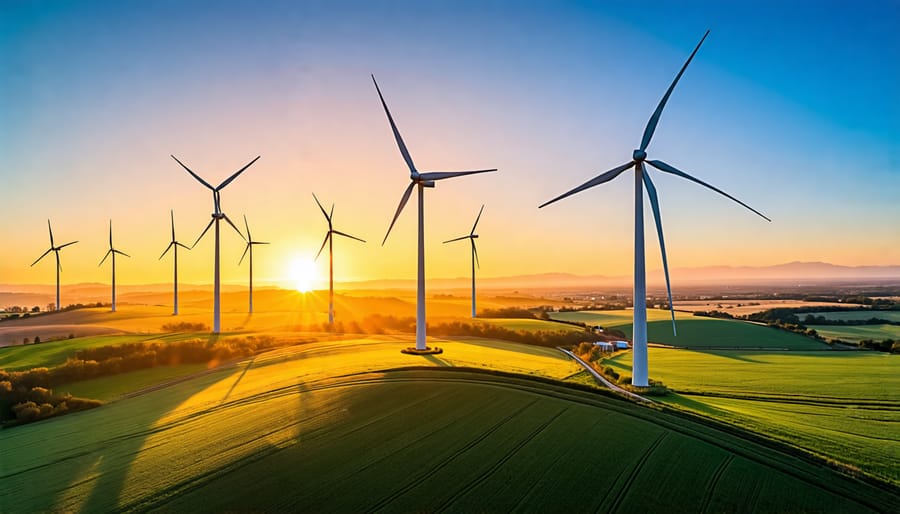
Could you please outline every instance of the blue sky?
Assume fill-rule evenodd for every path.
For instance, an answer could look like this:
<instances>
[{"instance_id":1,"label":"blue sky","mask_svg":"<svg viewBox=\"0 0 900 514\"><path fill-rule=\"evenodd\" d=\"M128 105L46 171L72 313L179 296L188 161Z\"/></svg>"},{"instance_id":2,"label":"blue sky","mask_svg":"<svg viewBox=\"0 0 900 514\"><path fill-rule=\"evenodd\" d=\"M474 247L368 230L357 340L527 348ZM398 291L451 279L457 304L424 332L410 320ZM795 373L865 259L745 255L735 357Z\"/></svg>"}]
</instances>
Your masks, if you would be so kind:
<instances>
[{"instance_id":1,"label":"blue sky","mask_svg":"<svg viewBox=\"0 0 900 514\"><path fill-rule=\"evenodd\" d=\"M380 242L407 179L368 74L375 73L418 165L431 169L501 168L494 176L461 179L427 192L429 276L465 275L466 256L439 244L467 228L482 202L486 204L481 251L486 276L561 271L610 275L630 274L632 180L623 178L539 211L535 206L628 159L662 93L706 28L712 32L671 98L648 152L737 196L774 219L770 225L705 189L657 173L671 266L764 265L801 259L851 264L900 264L900 37L900 2L188 2L4 2L0 8L0 152L5 157L0 212L8 221L2 237L20 251L0 265L0 282L43 282L47 270L23 269L45 248L44 218L83 242L71 255L73 274L88 280L106 279L95 263L102 256L105 221L112 216L142 266L124 282L163 281L169 268L154 263L165 241L167 211L174 207L189 240L208 220L208 197L167 155L174 153L215 182L261 153L263 159L223 194L226 210L249 215L261 237L279 242L257 260L276 282L292 261L314 255L323 234L310 191L334 202L347 230ZM413 210L403 215L384 249L375 244L353 250L339 276L346 278L402 277L415 260ZM185 275L204 281L208 259L199 256ZM648 227L648 267L659 267L652 228ZM225 269L226 280L240 281L243 269Z\"/></svg>"}]
</instances>

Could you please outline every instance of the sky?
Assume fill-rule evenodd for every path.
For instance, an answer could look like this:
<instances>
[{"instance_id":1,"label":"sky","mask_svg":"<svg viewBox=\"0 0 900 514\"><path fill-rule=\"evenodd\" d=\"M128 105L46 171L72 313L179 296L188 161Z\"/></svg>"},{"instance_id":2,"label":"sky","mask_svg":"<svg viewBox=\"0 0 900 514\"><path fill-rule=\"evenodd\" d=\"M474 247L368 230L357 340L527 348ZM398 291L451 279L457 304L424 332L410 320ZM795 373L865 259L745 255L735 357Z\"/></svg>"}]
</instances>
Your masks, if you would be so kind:
<instances>
[{"instance_id":1,"label":"sky","mask_svg":"<svg viewBox=\"0 0 900 514\"><path fill-rule=\"evenodd\" d=\"M413 197L383 247L381 242L409 178L369 75L374 73L419 170L500 168L498 172L443 181L425 193L427 277L462 277L470 273L467 244L440 242L468 233L481 205L486 205L478 230L482 277L552 272L620 276L632 273L634 193L631 173L540 210L540 204L631 158L649 117L685 59L707 29L710 34L670 98L648 153L732 194L774 220L770 223L707 189L661 172L651 173L659 193L670 267L761 266L796 261L823 261L845 265L900 265L900 3L896 1L438 1L5 1L0 4L0 192L1 284L54 282L52 259L29 266L48 246L46 219L52 220L56 242L80 241L62 251L63 283L109 282L110 269L97 266L106 251L109 219L113 220L116 246L133 257L117 261L119 284L162 283L171 279L171 258L157 259L169 241L169 211L174 209L178 238L190 246L210 220L211 194L169 157L173 154L210 183L217 184L258 155L262 158L222 191L222 209L239 224L246 214L255 239L273 243L254 248L254 280L291 286L295 269L315 269L320 287L327 274L327 255L310 265L328 228L310 193L334 208L335 228L367 240L366 244L339 238L335 245L335 277L337 281L416 277L416 205ZM199 284L212 281L213 240L208 235L192 252L180 254L180 280ZM248 262L238 265L244 242L223 224L222 277L227 284L246 282ZM652 216L645 196L648 270L662 267Z\"/></svg>"}]
</instances>

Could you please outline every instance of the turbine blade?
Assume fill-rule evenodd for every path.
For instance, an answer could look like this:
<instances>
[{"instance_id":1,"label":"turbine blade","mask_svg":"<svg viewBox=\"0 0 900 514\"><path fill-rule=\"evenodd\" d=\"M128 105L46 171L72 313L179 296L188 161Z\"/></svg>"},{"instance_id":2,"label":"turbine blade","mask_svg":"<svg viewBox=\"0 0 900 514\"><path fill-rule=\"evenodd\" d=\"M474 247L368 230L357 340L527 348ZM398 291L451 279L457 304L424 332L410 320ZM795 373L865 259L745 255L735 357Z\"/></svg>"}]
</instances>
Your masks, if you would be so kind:
<instances>
[{"instance_id":1,"label":"turbine blade","mask_svg":"<svg viewBox=\"0 0 900 514\"><path fill-rule=\"evenodd\" d=\"M656 189L645 167L642 164L642 177L647 190L654 216L660 247L665 276L673 328L673 334L677 336L675 324L674 305L673 305L667 261L667 255L665 247L661 217Z\"/></svg>"},{"instance_id":2,"label":"turbine blade","mask_svg":"<svg viewBox=\"0 0 900 514\"><path fill-rule=\"evenodd\" d=\"M245 225L247 233L247 240L248 242L252 242L252 238L247 220L246 215L242 215L245 222Z\"/></svg>"},{"instance_id":3,"label":"turbine blade","mask_svg":"<svg viewBox=\"0 0 900 514\"><path fill-rule=\"evenodd\" d=\"M33 266L36 264L48 254L52 251L54 251L52 247L51 249L49 249L45 252L30 265Z\"/></svg>"},{"instance_id":4,"label":"turbine blade","mask_svg":"<svg viewBox=\"0 0 900 514\"><path fill-rule=\"evenodd\" d=\"M472 239L472 249L476 264L478 268L479 270L480 268L480 262L478 257L477 248L474 239Z\"/></svg>"},{"instance_id":5,"label":"turbine blade","mask_svg":"<svg viewBox=\"0 0 900 514\"><path fill-rule=\"evenodd\" d=\"M314 260L315 261L317 261L325 246L331 236L331 231L327 232L322 244L319 249Z\"/></svg>"},{"instance_id":6,"label":"turbine blade","mask_svg":"<svg viewBox=\"0 0 900 514\"><path fill-rule=\"evenodd\" d=\"M245 246L245 249L239 261L239 265L241 264L248 251L250 250L251 245L252 244L248 242Z\"/></svg>"},{"instance_id":7,"label":"turbine blade","mask_svg":"<svg viewBox=\"0 0 900 514\"><path fill-rule=\"evenodd\" d=\"M439 180L461 176L497 171L497 169L485 169L483 170L466 171L446 172L427 172L419 174L419 180Z\"/></svg>"},{"instance_id":8,"label":"turbine blade","mask_svg":"<svg viewBox=\"0 0 900 514\"><path fill-rule=\"evenodd\" d=\"M373 81L386 114L388 118L396 141L403 157L408 166L411 173L417 173L416 169L412 159L394 121L373 74L372 77Z\"/></svg>"},{"instance_id":9,"label":"turbine blade","mask_svg":"<svg viewBox=\"0 0 900 514\"><path fill-rule=\"evenodd\" d=\"M109 255L113 253L113 249L109 249L102 259L98 265L98 267L102 265L105 261Z\"/></svg>"},{"instance_id":10,"label":"turbine blade","mask_svg":"<svg viewBox=\"0 0 900 514\"><path fill-rule=\"evenodd\" d=\"M126 257L131 257L130 255L124 252L114 249L113 248L112 252Z\"/></svg>"},{"instance_id":11,"label":"turbine blade","mask_svg":"<svg viewBox=\"0 0 900 514\"><path fill-rule=\"evenodd\" d=\"M239 235L242 239L242 240L247 241L247 240L244 236L236 226L230 219L227 215L223 214L223 216L226 221Z\"/></svg>"},{"instance_id":12,"label":"turbine blade","mask_svg":"<svg viewBox=\"0 0 900 514\"><path fill-rule=\"evenodd\" d=\"M333 213L335 205L334 203L333 203L329 213L329 220L333 217Z\"/></svg>"},{"instance_id":13,"label":"turbine blade","mask_svg":"<svg viewBox=\"0 0 900 514\"><path fill-rule=\"evenodd\" d=\"M174 218L174 211L170 210L171 223L172 241L173 243L176 239L175 235Z\"/></svg>"},{"instance_id":14,"label":"turbine blade","mask_svg":"<svg viewBox=\"0 0 900 514\"><path fill-rule=\"evenodd\" d=\"M539 206L541 208L584 190L609 181L613 179L626 170L634 165L634 162L632 161L615 168L604 173L569 191Z\"/></svg>"},{"instance_id":15,"label":"turbine blade","mask_svg":"<svg viewBox=\"0 0 900 514\"><path fill-rule=\"evenodd\" d=\"M176 242L173 243L177 246L179 246L187 250L191 250L191 247L188 246L176 241Z\"/></svg>"},{"instance_id":16,"label":"turbine blade","mask_svg":"<svg viewBox=\"0 0 900 514\"><path fill-rule=\"evenodd\" d=\"M339 235L356 240L361 242L366 243L366 241L362 239L337 230L332 230L332 233Z\"/></svg>"},{"instance_id":17,"label":"turbine blade","mask_svg":"<svg viewBox=\"0 0 900 514\"><path fill-rule=\"evenodd\" d=\"M110 219L109 224L109 242L110 248L111 250L113 246L112 229L112 224Z\"/></svg>"},{"instance_id":18,"label":"turbine blade","mask_svg":"<svg viewBox=\"0 0 900 514\"><path fill-rule=\"evenodd\" d=\"M407 203L409 199L412 192L413 188L416 184L415 182L410 182L403 195L393 218L382 243L382 247L384 245L395 223L401 212Z\"/></svg>"},{"instance_id":19,"label":"turbine blade","mask_svg":"<svg viewBox=\"0 0 900 514\"><path fill-rule=\"evenodd\" d=\"M242 168L233 174L227 179L220 184L215 190L217 192L225 187L229 184L238 176L258 160L262 156L258 156L252 160Z\"/></svg>"},{"instance_id":20,"label":"turbine blade","mask_svg":"<svg viewBox=\"0 0 900 514\"><path fill-rule=\"evenodd\" d=\"M170 154L171 157L177 162L192 176L201 183L215 192L215 188L208 183L203 179L196 174L179 160L175 156Z\"/></svg>"},{"instance_id":21,"label":"turbine blade","mask_svg":"<svg viewBox=\"0 0 900 514\"><path fill-rule=\"evenodd\" d=\"M264 244L266 245L271 244L270 242L256 241L251 241L250 244L256 245L260 245Z\"/></svg>"},{"instance_id":22,"label":"turbine blade","mask_svg":"<svg viewBox=\"0 0 900 514\"><path fill-rule=\"evenodd\" d=\"M470 233L470 235L474 235L475 230L482 214L484 209L484 205L482 205L481 208Z\"/></svg>"},{"instance_id":23,"label":"turbine blade","mask_svg":"<svg viewBox=\"0 0 900 514\"><path fill-rule=\"evenodd\" d=\"M196 246L196 245L202 238L212 226L215 221L215 218L213 218L191 247L191 249Z\"/></svg>"},{"instance_id":24,"label":"turbine blade","mask_svg":"<svg viewBox=\"0 0 900 514\"><path fill-rule=\"evenodd\" d=\"M736 202L768 221L771 222L772 220L743 202L717 188L671 166L662 161L656 160L648 160L647 162L654 167L662 171L679 176L706 187Z\"/></svg>"},{"instance_id":25,"label":"turbine blade","mask_svg":"<svg viewBox=\"0 0 900 514\"><path fill-rule=\"evenodd\" d=\"M62 272L61 262L59 258L59 251L57 250L56 249L55 254L57 266L59 271Z\"/></svg>"},{"instance_id":26,"label":"turbine blade","mask_svg":"<svg viewBox=\"0 0 900 514\"><path fill-rule=\"evenodd\" d=\"M640 147L643 152L648 146L657 126L661 114L669 98L680 78L706 38L709 33L708 29L685 63L664 95L645 128Z\"/></svg>"},{"instance_id":27,"label":"turbine blade","mask_svg":"<svg viewBox=\"0 0 900 514\"><path fill-rule=\"evenodd\" d=\"M318 206L325 217L330 223L330 217L316 196L314 192L312 194Z\"/></svg>"},{"instance_id":28,"label":"turbine blade","mask_svg":"<svg viewBox=\"0 0 900 514\"><path fill-rule=\"evenodd\" d=\"M471 239L471 236L469 235L465 235L467 236L463 236L448 240L444 241L443 240L443 244L447 244L446 243L458 241L466 239Z\"/></svg>"},{"instance_id":29,"label":"turbine blade","mask_svg":"<svg viewBox=\"0 0 900 514\"><path fill-rule=\"evenodd\" d=\"M166 249L164 251L161 255L158 260L161 260L169 250L170 249L178 243L174 242L170 242Z\"/></svg>"},{"instance_id":30,"label":"turbine blade","mask_svg":"<svg viewBox=\"0 0 900 514\"><path fill-rule=\"evenodd\" d=\"M63 248L76 243L79 241L71 241L73 242L66 243L56 248L56 250L60 250Z\"/></svg>"},{"instance_id":31,"label":"turbine blade","mask_svg":"<svg viewBox=\"0 0 900 514\"><path fill-rule=\"evenodd\" d=\"M54 247L54 240L52 232L52 229L49 218L48 220L48 228L51 245L51 248Z\"/></svg>"}]
</instances>

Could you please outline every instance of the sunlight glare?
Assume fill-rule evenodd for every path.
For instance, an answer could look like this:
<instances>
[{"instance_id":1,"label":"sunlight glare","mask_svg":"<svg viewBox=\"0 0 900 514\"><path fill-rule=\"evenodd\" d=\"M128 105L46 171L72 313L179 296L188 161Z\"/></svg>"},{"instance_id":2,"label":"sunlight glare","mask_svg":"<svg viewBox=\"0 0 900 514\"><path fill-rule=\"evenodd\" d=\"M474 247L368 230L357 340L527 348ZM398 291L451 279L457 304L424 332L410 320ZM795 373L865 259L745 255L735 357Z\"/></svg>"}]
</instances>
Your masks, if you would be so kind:
<instances>
[{"instance_id":1,"label":"sunlight glare","mask_svg":"<svg viewBox=\"0 0 900 514\"><path fill-rule=\"evenodd\" d=\"M308 292L312 290L314 283L317 279L317 275L315 263L311 260L307 259L297 258L292 261L289 275L294 288L300 292Z\"/></svg>"}]
</instances>

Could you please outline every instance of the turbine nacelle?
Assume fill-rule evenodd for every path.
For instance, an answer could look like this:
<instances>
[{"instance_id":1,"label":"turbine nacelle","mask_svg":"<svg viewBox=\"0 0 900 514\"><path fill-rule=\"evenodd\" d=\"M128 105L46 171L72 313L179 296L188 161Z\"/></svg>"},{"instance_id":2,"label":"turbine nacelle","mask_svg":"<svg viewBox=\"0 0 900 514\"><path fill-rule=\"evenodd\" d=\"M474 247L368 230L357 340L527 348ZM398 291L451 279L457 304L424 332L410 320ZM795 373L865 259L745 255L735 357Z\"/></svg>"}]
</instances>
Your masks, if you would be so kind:
<instances>
[{"instance_id":1,"label":"turbine nacelle","mask_svg":"<svg viewBox=\"0 0 900 514\"><path fill-rule=\"evenodd\" d=\"M222 212L215 212L211 214L211 217L214 219L220 219L220 220L225 218L225 214Z\"/></svg>"},{"instance_id":2,"label":"turbine nacelle","mask_svg":"<svg viewBox=\"0 0 900 514\"><path fill-rule=\"evenodd\" d=\"M645 160L647 156L647 155L646 151L639 149L635 149L633 153L633 160L636 162L640 162Z\"/></svg>"}]
</instances>

